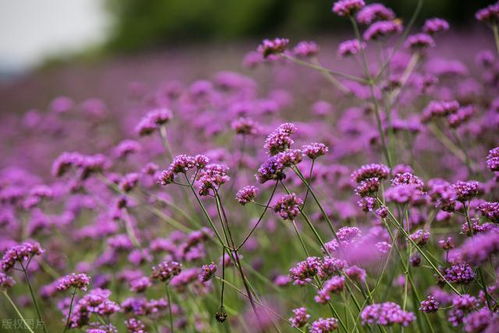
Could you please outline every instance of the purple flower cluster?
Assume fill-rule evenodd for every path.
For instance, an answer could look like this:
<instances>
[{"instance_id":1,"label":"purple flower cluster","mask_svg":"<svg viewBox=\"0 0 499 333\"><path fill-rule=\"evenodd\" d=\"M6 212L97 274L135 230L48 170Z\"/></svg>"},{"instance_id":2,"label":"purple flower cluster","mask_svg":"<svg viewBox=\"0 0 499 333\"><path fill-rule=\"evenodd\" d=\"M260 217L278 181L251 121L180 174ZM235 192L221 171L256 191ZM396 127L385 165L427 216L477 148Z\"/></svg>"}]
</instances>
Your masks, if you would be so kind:
<instances>
[{"instance_id":1,"label":"purple flower cluster","mask_svg":"<svg viewBox=\"0 0 499 333\"><path fill-rule=\"evenodd\" d=\"M157 108L159 109L154 109L148 112L140 121L137 125L135 130L140 136L144 136L152 134L155 131L161 126L166 124L174 117L170 109L164 108Z\"/></svg>"},{"instance_id":2,"label":"purple flower cluster","mask_svg":"<svg viewBox=\"0 0 499 333\"><path fill-rule=\"evenodd\" d=\"M249 185L240 189L236 194L236 199L241 205L245 205L250 202L253 201L256 196L258 192L258 189L254 186Z\"/></svg>"},{"instance_id":3,"label":"purple flower cluster","mask_svg":"<svg viewBox=\"0 0 499 333\"><path fill-rule=\"evenodd\" d=\"M311 333L328 333L332 332L338 328L338 320L335 318L320 318L313 322L312 321L309 331Z\"/></svg>"},{"instance_id":4,"label":"purple flower cluster","mask_svg":"<svg viewBox=\"0 0 499 333\"><path fill-rule=\"evenodd\" d=\"M182 268L181 264L175 261L164 261L159 264L158 265L153 267L153 269L151 277L156 280L158 280L162 282L166 282L171 280L174 276L175 276L181 273Z\"/></svg>"},{"instance_id":5,"label":"purple flower cluster","mask_svg":"<svg viewBox=\"0 0 499 333\"><path fill-rule=\"evenodd\" d=\"M24 243L13 246L8 249L4 254L0 262L0 266L3 271L7 272L12 269L15 265L17 263L24 265L26 261L29 261L32 257L43 254L45 251L41 247L39 243L35 242L24 242Z\"/></svg>"},{"instance_id":6,"label":"purple flower cluster","mask_svg":"<svg viewBox=\"0 0 499 333\"><path fill-rule=\"evenodd\" d=\"M291 134L296 133L297 129L295 125L291 123L283 123L275 130L270 134L269 134L265 140L264 149L272 156L284 151L290 148L294 141L291 137Z\"/></svg>"},{"instance_id":7,"label":"purple flower cluster","mask_svg":"<svg viewBox=\"0 0 499 333\"><path fill-rule=\"evenodd\" d=\"M352 56L357 54L362 50L366 48L366 43L360 41L356 39L352 40L348 40L341 43L340 44L338 48L338 54L343 57L345 57Z\"/></svg>"},{"instance_id":8,"label":"purple flower cluster","mask_svg":"<svg viewBox=\"0 0 499 333\"><path fill-rule=\"evenodd\" d=\"M305 307L301 307L292 310L293 314L293 317L289 318L289 321L292 327L298 328L302 327L306 325L311 316L307 313L307 309Z\"/></svg>"},{"instance_id":9,"label":"purple flower cluster","mask_svg":"<svg viewBox=\"0 0 499 333\"><path fill-rule=\"evenodd\" d=\"M303 203L303 200L297 197L295 193L290 193L279 198L273 207L274 211L284 220L293 220L299 215L300 211L300 207Z\"/></svg>"},{"instance_id":10,"label":"purple flower cluster","mask_svg":"<svg viewBox=\"0 0 499 333\"><path fill-rule=\"evenodd\" d=\"M83 273L71 273L71 274L64 276L57 280L56 285L56 289L59 291L63 291L67 290L71 288L77 289L85 291L90 283L90 277Z\"/></svg>"},{"instance_id":11,"label":"purple flower cluster","mask_svg":"<svg viewBox=\"0 0 499 333\"><path fill-rule=\"evenodd\" d=\"M399 324L403 326L407 326L416 319L415 315L413 313L405 311L397 304L392 302L386 302L384 303L378 303L366 306L361 312L360 316L364 325L368 324L371 325L375 324L385 326L387 326L395 324Z\"/></svg>"},{"instance_id":12,"label":"purple flower cluster","mask_svg":"<svg viewBox=\"0 0 499 333\"><path fill-rule=\"evenodd\" d=\"M365 2L362 0L340 0L336 2L335 2L333 6L332 11L336 14L340 16L352 16L365 6Z\"/></svg>"}]
</instances>

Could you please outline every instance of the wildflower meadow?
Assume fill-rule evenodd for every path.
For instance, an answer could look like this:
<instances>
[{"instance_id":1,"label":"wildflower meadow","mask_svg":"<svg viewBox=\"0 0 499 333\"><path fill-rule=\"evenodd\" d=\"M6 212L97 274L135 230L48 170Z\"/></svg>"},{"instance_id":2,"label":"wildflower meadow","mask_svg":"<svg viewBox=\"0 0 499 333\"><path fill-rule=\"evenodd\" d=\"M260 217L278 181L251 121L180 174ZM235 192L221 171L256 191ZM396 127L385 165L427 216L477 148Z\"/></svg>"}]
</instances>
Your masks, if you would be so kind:
<instances>
[{"instance_id":1,"label":"wildflower meadow","mask_svg":"<svg viewBox=\"0 0 499 333\"><path fill-rule=\"evenodd\" d=\"M498 304L499 226L499 1L471 14L489 33L439 44L454 28L444 18L426 17L418 24L422 1L417 2L411 17L402 17L381 3L366 3L362 0L340 0L331 4L331 13L352 24L348 38L329 46L310 41L293 41L286 38L267 38L241 59L245 74L225 70L193 81L167 81L153 88L130 81L127 89L114 92L109 98L122 100L119 107L108 104L105 95L81 100L71 96L58 96L47 106L34 104L30 111L0 118L1 157L0 180L0 332L78 332L99 333L122 332L358 332L362 333L415 332L499 332Z\"/></svg>"}]
</instances>

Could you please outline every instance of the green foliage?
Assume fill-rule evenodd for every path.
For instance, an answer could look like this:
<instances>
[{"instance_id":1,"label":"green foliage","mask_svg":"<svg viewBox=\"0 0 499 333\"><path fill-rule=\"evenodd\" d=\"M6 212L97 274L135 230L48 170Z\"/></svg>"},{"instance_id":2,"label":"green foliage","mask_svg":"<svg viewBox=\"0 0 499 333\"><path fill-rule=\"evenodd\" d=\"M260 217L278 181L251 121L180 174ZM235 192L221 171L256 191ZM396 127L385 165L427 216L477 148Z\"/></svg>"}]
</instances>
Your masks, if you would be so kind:
<instances>
[{"instance_id":1,"label":"green foliage","mask_svg":"<svg viewBox=\"0 0 499 333\"><path fill-rule=\"evenodd\" d=\"M332 1L328 0L107 0L109 10L115 19L113 32L108 45L111 50L122 51L131 51L144 48L161 47L167 43L206 40L230 40L238 38L273 36L283 34L297 38L319 32L329 32L341 29L345 21L331 14ZM433 16L441 16L451 21L454 25L463 24L471 21L476 10L490 3L486 0L468 1L438 0L425 0L421 19ZM409 17L414 9L418 0L389 0L379 1L392 8L403 17Z\"/></svg>"}]
</instances>

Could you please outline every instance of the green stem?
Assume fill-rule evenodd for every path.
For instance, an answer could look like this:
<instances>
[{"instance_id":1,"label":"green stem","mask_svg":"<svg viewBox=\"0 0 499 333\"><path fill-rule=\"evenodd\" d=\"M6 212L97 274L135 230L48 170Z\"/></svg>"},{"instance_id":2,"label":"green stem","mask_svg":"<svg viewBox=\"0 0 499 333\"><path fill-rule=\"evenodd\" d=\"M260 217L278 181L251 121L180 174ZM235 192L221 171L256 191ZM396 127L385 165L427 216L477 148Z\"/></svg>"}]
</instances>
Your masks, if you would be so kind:
<instances>
[{"instance_id":1,"label":"green stem","mask_svg":"<svg viewBox=\"0 0 499 333\"><path fill-rule=\"evenodd\" d=\"M42 326L44 333L47 333L45 323L42 318L40 310L31 284L29 278L26 268L21 262L21 266L24 273L25 277L26 278L30 293L38 318L38 319L42 325Z\"/></svg>"},{"instance_id":2,"label":"green stem","mask_svg":"<svg viewBox=\"0 0 499 333\"><path fill-rule=\"evenodd\" d=\"M63 333L65 333L67 330L69 326L71 318L72 311L74 299L76 294L76 288L73 288L73 291L69 308L69 310L66 322L64 328Z\"/></svg>"},{"instance_id":3,"label":"green stem","mask_svg":"<svg viewBox=\"0 0 499 333\"><path fill-rule=\"evenodd\" d=\"M6 291L2 291L2 292L5 296L14 309L21 320L26 327L29 332L34 333L34 332L31 328L27 323L25 319L13 301L7 293Z\"/></svg>"},{"instance_id":4,"label":"green stem","mask_svg":"<svg viewBox=\"0 0 499 333\"><path fill-rule=\"evenodd\" d=\"M173 303L172 303L170 291L168 285L169 284L165 284L165 287L168 301L169 317L170 331L173 333L174 331L173 315L172 308Z\"/></svg>"}]
</instances>

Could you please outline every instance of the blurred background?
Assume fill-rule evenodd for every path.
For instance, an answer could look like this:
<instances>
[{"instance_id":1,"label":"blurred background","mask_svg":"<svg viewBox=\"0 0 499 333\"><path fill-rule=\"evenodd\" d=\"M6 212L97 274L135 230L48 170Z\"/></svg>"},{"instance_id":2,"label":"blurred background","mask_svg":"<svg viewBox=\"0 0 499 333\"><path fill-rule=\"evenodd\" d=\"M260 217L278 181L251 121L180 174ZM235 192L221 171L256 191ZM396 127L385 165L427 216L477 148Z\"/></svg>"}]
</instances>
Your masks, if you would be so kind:
<instances>
[{"instance_id":1,"label":"blurred background","mask_svg":"<svg viewBox=\"0 0 499 333\"><path fill-rule=\"evenodd\" d=\"M348 21L331 14L332 0L102 0L0 0L0 98L6 103L14 99L10 105L18 105L19 99L11 96L13 91L30 88L30 94L23 96L20 106L29 107L28 103L37 103L41 100L29 96L43 94L42 102L56 94L49 87L58 84L61 94L74 92L65 83L70 75L65 75L66 71L77 71L78 75L73 74L70 80L79 80L84 84L101 77L119 63L134 70L136 78L147 80L152 74L147 72L147 62L163 64L167 74L175 78L186 74L176 70L179 61L188 62L191 75L204 75L204 69L218 64L232 70L239 70L240 58L245 52L254 48L259 39L264 37L285 36L295 41L306 38L338 40L348 27ZM493 2L484 0L425 0L418 22L430 17L442 17L450 21L455 32L464 34L471 29L488 30L474 22L475 11ZM401 17L408 20L416 7L417 0L387 0L382 2L393 9ZM34 88L46 87L45 91L34 93Z\"/></svg>"}]
</instances>

